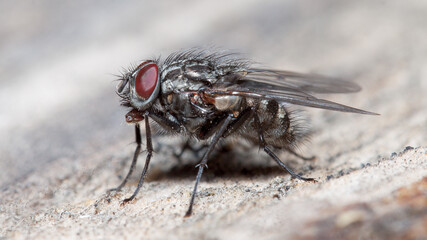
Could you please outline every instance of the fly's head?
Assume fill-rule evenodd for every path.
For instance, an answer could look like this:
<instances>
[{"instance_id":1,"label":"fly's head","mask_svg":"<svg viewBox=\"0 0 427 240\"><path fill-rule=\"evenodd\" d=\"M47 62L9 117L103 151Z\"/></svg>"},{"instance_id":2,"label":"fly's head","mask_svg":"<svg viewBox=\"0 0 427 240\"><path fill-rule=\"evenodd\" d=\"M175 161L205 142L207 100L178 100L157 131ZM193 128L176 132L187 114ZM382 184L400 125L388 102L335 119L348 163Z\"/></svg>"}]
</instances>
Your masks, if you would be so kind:
<instances>
[{"instance_id":1,"label":"fly's head","mask_svg":"<svg viewBox=\"0 0 427 240\"><path fill-rule=\"evenodd\" d=\"M135 68L125 72L121 78L121 82L118 87L117 90L118 95L122 98L122 106L133 107L132 113L138 112L142 113L146 110L151 107L157 98L159 94L160 90L160 74L158 64L154 61L144 61L139 65ZM126 117L127 122L133 123L137 119L133 119L128 118L129 113Z\"/></svg>"}]
</instances>

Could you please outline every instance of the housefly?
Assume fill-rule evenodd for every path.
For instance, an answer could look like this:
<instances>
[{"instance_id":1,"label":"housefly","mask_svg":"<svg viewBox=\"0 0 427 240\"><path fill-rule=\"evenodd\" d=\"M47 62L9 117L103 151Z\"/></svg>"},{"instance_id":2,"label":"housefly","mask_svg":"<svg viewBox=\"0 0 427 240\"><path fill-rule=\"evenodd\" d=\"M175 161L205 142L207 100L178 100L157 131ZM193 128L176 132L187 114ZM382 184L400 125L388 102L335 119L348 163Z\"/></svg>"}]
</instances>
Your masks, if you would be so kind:
<instances>
[{"instance_id":1,"label":"housefly","mask_svg":"<svg viewBox=\"0 0 427 240\"><path fill-rule=\"evenodd\" d=\"M120 185L112 190L119 191L126 183L134 169L141 150L141 125L145 125L147 155L144 168L137 187L132 196L125 199L124 203L133 200L138 193L144 181L153 152L151 122L156 123L168 133L182 134L191 139L206 141L207 147L200 163L196 165L198 172L186 216L190 216L200 180L215 145L222 139L230 137L239 137L259 146L282 168L295 178L306 181L316 181L312 178L306 178L295 173L278 158L273 150L285 150L297 155L292 149L307 138L308 132L301 122L296 120L296 112L291 110L293 105L362 114L376 114L315 97L312 93L347 93L360 91L360 87L353 83L316 75L302 74L288 71L274 70L252 67L250 61L241 58L235 53L210 51L196 48L171 54L163 62L158 59L144 61L137 66L125 71L121 77L117 92L121 99L122 105L130 109L126 116L126 122L134 124L137 145L129 171Z\"/></svg>"}]
</instances>

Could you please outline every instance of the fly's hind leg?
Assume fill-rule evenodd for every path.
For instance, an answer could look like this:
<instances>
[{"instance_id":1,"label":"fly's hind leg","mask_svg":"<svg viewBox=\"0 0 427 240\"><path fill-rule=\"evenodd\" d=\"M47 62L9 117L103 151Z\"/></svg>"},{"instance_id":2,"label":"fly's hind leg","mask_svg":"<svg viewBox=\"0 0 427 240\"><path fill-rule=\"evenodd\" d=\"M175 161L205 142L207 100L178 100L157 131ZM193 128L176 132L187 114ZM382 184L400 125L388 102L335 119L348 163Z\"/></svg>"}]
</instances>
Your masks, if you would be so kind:
<instances>
[{"instance_id":1,"label":"fly's hind leg","mask_svg":"<svg viewBox=\"0 0 427 240\"><path fill-rule=\"evenodd\" d=\"M200 157L200 152L208 147L208 145L204 144L198 147L196 147L192 146L193 141L192 143L191 139L187 139L185 143L183 144L179 153L174 153L174 155L179 162L181 163L182 161L182 156L186 150L190 150L192 154L196 157Z\"/></svg>"},{"instance_id":2,"label":"fly's hind leg","mask_svg":"<svg viewBox=\"0 0 427 240\"><path fill-rule=\"evenodd\" d=\"M279 166L290 174L294 177L301 180L308 181L317 181L315 180L316 179L303 177L297 174L291 169L284 164L274 153L267 145L264 138L262 126L260 123L259 118L255 113L254 116L254 120L255 128L258 130L259 140L260 145L263 149Z\"/></svg>"},{"instance_id":3,"label":"fly's hind leg","mask_svg":"<svg viewBox=\"0 0 427 240\"><path fill-rule=\"evenodd\" d=\"M293 150L289 148L286 148L286 151L299 158L305 161L313 161L317 158L314 156L308 157L301 155L297 153Z\"/></svg>"}]
</instances>

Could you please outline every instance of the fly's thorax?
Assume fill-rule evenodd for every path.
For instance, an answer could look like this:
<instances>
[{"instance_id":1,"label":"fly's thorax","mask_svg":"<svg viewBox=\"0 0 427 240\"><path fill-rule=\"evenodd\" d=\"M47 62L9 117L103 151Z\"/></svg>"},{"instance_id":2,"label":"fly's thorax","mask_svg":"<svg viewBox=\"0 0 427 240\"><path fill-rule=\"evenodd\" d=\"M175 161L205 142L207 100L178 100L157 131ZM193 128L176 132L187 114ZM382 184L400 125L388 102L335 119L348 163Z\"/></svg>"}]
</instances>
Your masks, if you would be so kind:
<instances>
[{"instance_id":1,"label":"fly's thorax","mask_svg":"<svg viewBox=\"0 0 427 240\"><path fill-rule=\"evenodd\" d=\"M164 107L178 117L179 116L190 118L201 117L205 116L211 112L211 107L207 106L202 103L200 98L197 92L181 92L177 93L173 92L171 93L162 95Z\"/></svg>"},{"instance_id":2,"label":"fly's thorax","mask_svg":"<svg viewBox=\"0 0 427 240\"><path fill-rule=\"evenodd\" d=\"M173 92L177 93L183 91L196 91L203 87L209 87L215 84L218 80L218 73L216 69L212 68L208 62L188 61L180 62L173 63L163 66L161 73L162 85L162 91L167 94Z\"/></svg>"}]
</instances>

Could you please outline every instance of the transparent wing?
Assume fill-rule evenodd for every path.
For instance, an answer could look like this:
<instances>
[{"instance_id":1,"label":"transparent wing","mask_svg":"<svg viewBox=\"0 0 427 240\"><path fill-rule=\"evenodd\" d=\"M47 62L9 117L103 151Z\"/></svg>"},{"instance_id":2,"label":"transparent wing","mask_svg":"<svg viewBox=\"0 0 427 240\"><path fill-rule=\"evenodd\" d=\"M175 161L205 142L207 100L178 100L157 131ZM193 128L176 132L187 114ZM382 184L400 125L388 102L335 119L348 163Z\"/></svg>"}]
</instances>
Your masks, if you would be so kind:
<instances>
[{"instance_id":1,"label":"transparent wing","mask_svg":"<svg viewBox=\"0 0 427 240\"><path fill-rule=\"evenodd\" d=\"M275 100L281 102L309 107L319 108L337 111L376 115L378 114L351 107L330 101L318 98L308 92L327 93L337 93L354 92L360 90L358 86L350 82L343 82L335 79L325 78L318 81L318 84L311 84L308 77L313 75L303 75L305 80L299 81L289 81L276 78L277 74L267 75L262 75L258 71L257 74L250 73L243 77L233 77L210 90L206 90L209 94L218 96L219 95L238 96L259 99ZM285 76L282 73L281 77Z\"/></svg>"},{"instance_id":2,"label":"transparent wing","mask_svg":"<svg viewBox=\"0 0 427 240\"><path fill-rule=\"evenodd\" d=\"M360 91L361 89L357 84L350 82L337 79L314 74L303 74L294 72L278 70L261 69L255 68L250 68L245 78L251 81L262 83L264 83L275 86L281 86L295 89L306 92L317 93L347 93Z\"/></svg>"}]
</instances>

